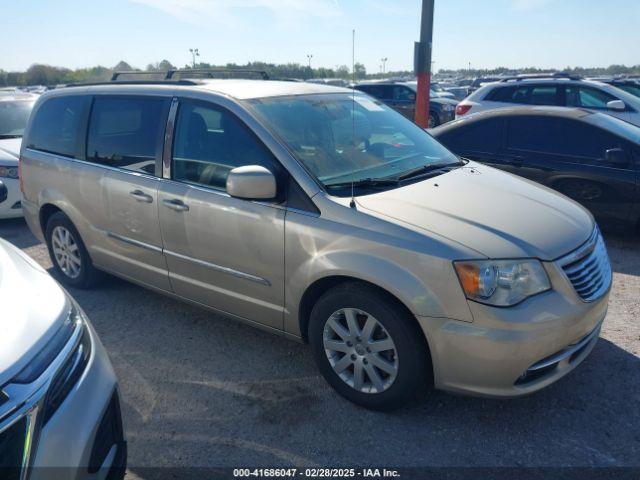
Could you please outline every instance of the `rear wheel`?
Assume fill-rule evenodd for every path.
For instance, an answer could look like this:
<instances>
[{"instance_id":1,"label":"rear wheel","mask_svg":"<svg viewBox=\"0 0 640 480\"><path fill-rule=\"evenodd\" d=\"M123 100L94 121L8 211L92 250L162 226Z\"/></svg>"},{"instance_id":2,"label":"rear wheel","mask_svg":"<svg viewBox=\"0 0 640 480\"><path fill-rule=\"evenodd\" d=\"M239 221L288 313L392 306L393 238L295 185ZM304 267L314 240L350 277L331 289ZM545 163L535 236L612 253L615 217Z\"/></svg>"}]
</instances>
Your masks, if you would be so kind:
<instances>
[{"instance_id":1,"label":"rear wheel","mask_svg":"<svg viewBox=\"0 0 640 480\"><path fill-rule=\"evenodd\" d=\"M50 217L47 223L45 235L50 257L58 277L67 285L79 288L88 288L95 284L100 278L100 272L94 267L86 248L77 230L69 218L61 212L57 212Z\"/></svg>"},{"instance_id":2,"label":"rear wheel","mask_svg":"<svg viewBox=\"0 0 640 480\"><path fill-rule=\"evenodd\" d=\"M379 410L391 410L402 406L423 390L431 373L426 346L422 335L413 318L382 292L365 284L349 283L331 289L320 298L312 310L309 328L309 338L317 365L325 378L336 391L349 400L367 408Z\"/></svg>"}]
</instances>

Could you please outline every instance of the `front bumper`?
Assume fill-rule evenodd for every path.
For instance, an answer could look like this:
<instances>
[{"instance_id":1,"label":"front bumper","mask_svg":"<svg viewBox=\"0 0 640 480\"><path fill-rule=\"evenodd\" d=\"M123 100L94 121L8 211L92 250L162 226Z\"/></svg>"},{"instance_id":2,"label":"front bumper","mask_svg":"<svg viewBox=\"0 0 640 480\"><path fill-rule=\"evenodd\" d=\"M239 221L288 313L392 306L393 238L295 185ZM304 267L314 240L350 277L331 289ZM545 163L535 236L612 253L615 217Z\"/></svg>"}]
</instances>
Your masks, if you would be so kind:
<instances>
[{"instance_id":1,"label":"front bumper","mask_svg":"<svg viewBox=\"0 0 640 480\"><path fill-rule=\"evenodd\" d=\"M12 437L6 437L8 430L4 430L4 446L21 453L12 456L9 464L0 465L9 469L0 468L0 479L6 473L17 479L48 480L52 478L73 480L90 479L121 479L126 465L126 446L123 433L116 377L105 350L90 324L86 322L85 328L75 332L63 350L41 377L30 385L8 384L3 390L10 400L4 404L5 410L0 427L12 429ZM54 378L71 378L75 367L71 365L81 365L83 369L74 383L69 383L70 389L53 414L46 413L57 393L56 387L61 384L49 379ZM77 338L89 336L90 353L85 366L74 353L80 351L78 345L87 345ZM33 392L24 403L18 403L20 389Z\"/></svg>"},{"instance_id":2,"label":"front bumper","mask_svg":"<svg viewBox=\"0 0 640 480\"><path fill-rule=\"evenodd\" d=\"M18 179L6 178L2 178L2 182L7 186L8 195L6 200L0 203L0 219L18 218L23 216L22 205L21 206L22 195L21 193Z\"/></svg>"},{"instance_id":3,"label":"front bumper","mask_svg":"<svg viewBox=\"0 0 640 480\"><path fill-rule=\"evenodd\" d=\"M122 423L116 377L106 352L91 325L87 322L92 342L92 354L84 374L65 401L40 433L32 466L31 480L50 479L52 471L56 473L56 478L83 479L106 479L111 470L122 470L123 475L126 462L126 445L122 431ZM114 420L120 424L120 432L113 445L108 446L107 453L100 465L95 465L96 449L105 450L101 444L104 430L103 424Z\"/></svg>"},{"instance_id":4,"label":"front bumper","mask_svg":"<svg viewBox=\"0 0 640 480\"><path fill-rule=\"evenodd\" d=\"M510 308L497 308L469 301L469 305L474 321L470 323L444 318L418 317L419 321L426 336L431 350L436 388L468 394L495 397L516 397L537 391L558 380L576 367L586 358L597 342L601 326L607 311L609 291L594 302L586 302L580 299L571 285L554 264L544 264L554 289L538 295Z\"/></svg>"}]
</instances>

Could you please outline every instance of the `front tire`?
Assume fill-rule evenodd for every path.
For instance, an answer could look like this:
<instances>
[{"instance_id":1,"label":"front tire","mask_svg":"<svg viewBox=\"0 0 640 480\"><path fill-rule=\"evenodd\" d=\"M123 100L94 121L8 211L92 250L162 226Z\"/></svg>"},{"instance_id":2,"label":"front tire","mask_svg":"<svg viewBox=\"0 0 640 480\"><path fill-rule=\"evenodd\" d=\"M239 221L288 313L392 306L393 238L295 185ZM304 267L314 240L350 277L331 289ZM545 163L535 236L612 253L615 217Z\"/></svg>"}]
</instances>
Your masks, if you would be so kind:
<instances>
[{"instance_id":1,"label":"front tire","mask_svg":"<svg viewBox=\"0 0 640 480\"><path fill-rule=\"evenodd\" d=\"M314 357L320 371L329 384L341 395L352 402L369 409L388 411L399 408L421 393L431 376L431 369L428 352L422 333L419 329L414 318L388 296L374 287L361 283L354 282L337 286L322 295L312 310L308 334Z\"/></svg>"},{"instance_id":2,"label":"front tire","mask_svg":"<svg viewBox=\"0 0 640 480\"><path fill-rule=\"evenodd\" d=\"M99 271L94 267L87 250L77 230L69 218L63 212L56 212L49 219L46 226L45 237L50 257L57 275L65 285L77 288L88 288L96 284L101 276Z\"/></svg>"},{"instance_id":3,"label":"front tire","mask_svg":"<svg viewBox=\"0 0 640 480\"><path fill-rule=\"evenodd\" d=\"M439 125L440 125L440 123L438 115L434 112L429 112L428 123L428 128L433 128Z\"/></svg>"}]
</instances>

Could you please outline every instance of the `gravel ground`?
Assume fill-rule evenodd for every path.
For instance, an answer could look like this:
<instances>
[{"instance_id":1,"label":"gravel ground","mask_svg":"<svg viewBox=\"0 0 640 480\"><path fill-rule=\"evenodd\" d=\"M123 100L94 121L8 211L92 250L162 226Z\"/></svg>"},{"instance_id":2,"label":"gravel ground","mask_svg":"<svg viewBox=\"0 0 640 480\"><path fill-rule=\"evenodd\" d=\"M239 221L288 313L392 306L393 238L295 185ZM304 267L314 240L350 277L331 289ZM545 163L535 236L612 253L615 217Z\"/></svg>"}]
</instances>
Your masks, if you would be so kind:
<instances>
[{"instance_id":1,"label":"gravel ground","mask_svg":"<svg viewBox=\"0 0 640 480\"><path fill-rule=\"evenodd\" d=\"M436 392L419 404L389 415L362 410L338 397L318 375L308 348L162 296L114 278L108 278L96 291L71 291L91 319L111 357L120 381L129 450L129 478L144 478L143 467L160 466L242 467L247 466L510 466L639 466L640 461L640 241L610 237L606 238L615 273L609 313L600 340L590 357L575 372L543 391L522 399L503 401L469 398ZM0 221L0 236L19 246L46 267L51 267L45 248L29 232L23 221Z\"/></svg>"}]
</instances>

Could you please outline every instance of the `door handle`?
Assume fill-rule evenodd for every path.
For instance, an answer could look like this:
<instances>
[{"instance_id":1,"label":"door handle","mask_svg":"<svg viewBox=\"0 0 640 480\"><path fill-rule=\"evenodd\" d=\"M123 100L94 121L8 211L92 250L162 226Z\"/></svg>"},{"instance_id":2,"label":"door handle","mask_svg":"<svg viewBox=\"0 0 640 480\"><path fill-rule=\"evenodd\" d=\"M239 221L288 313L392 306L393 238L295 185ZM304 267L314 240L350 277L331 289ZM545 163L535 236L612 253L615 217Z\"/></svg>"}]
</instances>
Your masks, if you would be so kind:
<instances>
[{"instance_id":1,"label":"door handle","mask_svg":"<svg viewBox=\"0 0 640 480\"><path fill-rule=\"evenodd\" d=\"M153 202L153 198L152 196L147 194L140 190L135 190L130 192L130 195L135 198L137 202L151 203Z\"/></svg>"},{"instance_id":2,"label":"door handle","mask_svg":"<svg viewBox=\"0 0 640 480\"><path fill-rule=\"evenodd\" d=\"M177 199L170 199L172 200L165 199L164 201L163 199L163 204L168 208L172 209L172 210L181 212L189 210L189 206L185 204L181 200Z\"/></svg>"}]
</instances>

